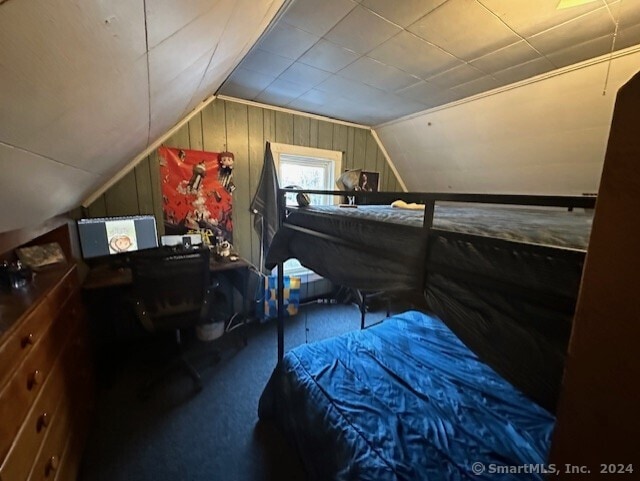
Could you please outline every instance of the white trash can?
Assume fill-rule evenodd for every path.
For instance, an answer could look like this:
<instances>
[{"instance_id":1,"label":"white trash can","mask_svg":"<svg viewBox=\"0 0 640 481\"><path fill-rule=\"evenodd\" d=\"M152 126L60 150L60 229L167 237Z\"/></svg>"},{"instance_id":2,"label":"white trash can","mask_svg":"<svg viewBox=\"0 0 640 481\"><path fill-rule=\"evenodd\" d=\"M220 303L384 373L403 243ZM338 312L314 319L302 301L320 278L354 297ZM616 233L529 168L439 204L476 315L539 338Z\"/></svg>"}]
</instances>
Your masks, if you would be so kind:
<instances>
[{"instance_id":1,"label":"white trash can","mask_svg":"<svg viewBox=\"0 0 640 481\"><path fill-rule=\"evenodd\" d=\"M224 320L217 322L202 324L196 326L196 334L198 339L202 341L212 341L220 337L224 334L225 324Z\"/></svg>"}]
</instances>

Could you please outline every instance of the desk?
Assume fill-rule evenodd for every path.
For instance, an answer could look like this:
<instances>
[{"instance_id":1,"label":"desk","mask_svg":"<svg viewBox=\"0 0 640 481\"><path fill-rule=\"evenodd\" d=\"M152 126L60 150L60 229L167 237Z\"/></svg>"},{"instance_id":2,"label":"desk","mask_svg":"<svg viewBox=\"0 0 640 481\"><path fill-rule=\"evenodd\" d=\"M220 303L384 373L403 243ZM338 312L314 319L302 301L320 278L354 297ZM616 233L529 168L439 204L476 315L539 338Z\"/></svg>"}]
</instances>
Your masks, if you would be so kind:
<instances>
[{"instance_id":1,"label":"desk","mask_svg":"<svg viewBox=\"0 0 640 481\"><path fill-rule=\"evenodd\" d=\"M97 362L101 376L108 379L114 360L113 353L114 345L148 336L133 313L129 298L129 291L133 283L132 269L126 267L116 268L107 264L92 267L86 277L82 286L87 304L91 312L91 328L98 357ZM210 270L212 278L218 280L228 301L229 313L225 309L224 318L229 319L238 312L245 323L250 314L249 303L252 297L248 291L251 264L240 257L237 261L224 261L210 260ZM236 308L234 289L242 296L241 309Z\"/></svg>"},{"instance_id":2,"label":"desk","mask_svg":"<svg viewBox=\"0 0 640 481\"><path fill-rule=\"evenodd\" d=\"M83 284L83 289L87 290L100 289L122 286L127 286L132 284L132 273L130 268L123 267L115 268L107 264L103 264L91 268ZM244 278L248 278L247 272L251 265L249 262L239 257L237 261L219 261L212 258L210 261L210 272L214 274L239 270L244 270ZM246 299L247 296L246 287L246 279L245 280L245 285L238 289Z\"/></svg>"}]
</instances>

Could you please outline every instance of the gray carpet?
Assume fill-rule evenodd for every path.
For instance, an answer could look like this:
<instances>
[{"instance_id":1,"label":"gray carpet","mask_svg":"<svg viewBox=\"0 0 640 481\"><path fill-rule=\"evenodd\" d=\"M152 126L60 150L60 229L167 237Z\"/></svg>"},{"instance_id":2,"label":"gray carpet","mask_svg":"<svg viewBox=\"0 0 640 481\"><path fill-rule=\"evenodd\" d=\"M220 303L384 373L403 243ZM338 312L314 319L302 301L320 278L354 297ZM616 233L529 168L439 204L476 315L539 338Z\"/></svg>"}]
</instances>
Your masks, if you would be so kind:
<instances>
[{"instance_id":1,"label":"gray carpet","mask_svg":"<svg viewBox=\"0 0 640 481\"><path fill-rule=\"evenodd\" d=\"M158 371L167 353L172 347L170 338L143 338L114 346L107 379L101 378L94 421L81 466L79 481L215 481L305 480L304 472L295 454L283 441L273 427L258 423L257 410L259 397L277 361L276 322L254 323L244 327L248 344L243 346L239 329L213 342L201 342L193 336L186 338L185 344L204 381L204 390L194 394L192 380L178 369L174 371L143 400L138 396L141 384ZM360 328L360 315L358 309L352 305L309 304L301 307L298 315L286 321L285 351L300 344L326 338ZM384 311L367 313L367 325L385 318ZM220 351L220 362L214 362L214 350Z\"/></svg>"}]
</instances>

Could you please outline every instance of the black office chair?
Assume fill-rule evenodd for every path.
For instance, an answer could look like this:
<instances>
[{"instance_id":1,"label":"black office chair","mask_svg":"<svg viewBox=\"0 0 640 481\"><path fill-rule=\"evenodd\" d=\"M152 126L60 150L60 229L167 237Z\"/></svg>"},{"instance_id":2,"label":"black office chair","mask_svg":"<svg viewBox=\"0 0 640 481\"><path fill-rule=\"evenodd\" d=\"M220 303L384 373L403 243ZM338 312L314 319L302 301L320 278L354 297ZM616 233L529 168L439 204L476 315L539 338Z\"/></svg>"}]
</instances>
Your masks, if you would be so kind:
<instances>
[{"instance_id":1,"label":"black office chair","mask_svg":"<svg viewBox=\"0 0 640 481\"><path fill-rule=\"evenodd\" d=\"M144 328L150 332L174 330L179 356L174 360L192 377L198 391L202 389L202 383L200 375L187 359L182 346L181 329L208 322L214 287L210 281L209 260L210 254L207 248L180 250L173 248L163 247L158 249L140 251L131 257L131 264L133 279L133 303L136 314ZM175 364L171 364L162 372L160 377L154 377L143 387L142 396L147 395L149 390Z\"/></svg>"}]
</instances>

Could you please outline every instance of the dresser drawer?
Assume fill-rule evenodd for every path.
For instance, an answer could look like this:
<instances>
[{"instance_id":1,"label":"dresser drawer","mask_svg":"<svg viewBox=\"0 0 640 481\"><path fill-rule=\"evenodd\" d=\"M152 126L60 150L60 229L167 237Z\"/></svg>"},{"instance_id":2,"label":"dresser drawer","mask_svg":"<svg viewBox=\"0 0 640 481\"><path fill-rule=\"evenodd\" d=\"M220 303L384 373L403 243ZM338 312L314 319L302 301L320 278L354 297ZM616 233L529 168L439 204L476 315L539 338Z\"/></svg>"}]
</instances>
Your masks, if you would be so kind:
<instances>
[{"instance_id":1,"label":"dresser drawer","mask_svg":"<svg viewBox=\"0 0 640 481\"><path fill-rule=\"evenodd\" d=\"M69 458L77 455L78 450L67 450L72 433L78 433L78 427L88 420L88 405L84 402L89 385L84 374L87 370L87 360L85 348L86 342L82 342L82 333L85 329L83 323L75 324L68 343L59 359L58 363L61 367L62 377L62 387L61 398L53 417L50 427L44 437L41 450L37 454L28 480L53 480L60 476L60 471L67 468Z\"/></svg>"},{"instance_id":2,"label":"dresser drawer","mask_svg":"<svg viewBox=\"0 0 640 481\"><path fill-rule=\"evenodd\" d=\"M50 324L73 292L78 290L79 281L75 265L51 290L44 300L22 319L14 332L8 335L0 344L0 391L14 371L42 339Z\"/></svg>"},{"instance_id":3,"label":"dresser drawer","mask_svg":"<svg viewBox=\"0 0 640 481\"><path fill-rule=\"evenodd\" d=\"M37 398L22 427L0 469L0 481L25 481L33 465L35 458L46 434L54 422L56 411L61 402L65 388L64 365L61 359L59 359Z\"/></svg>"},{"instance_id":4,"label":"dresser drawer","mask_svg":"<svg viewBox=\"0 0 640 481\"><path fill-rule=\"evenodd\" d=\"M13 376L0 392L0 461L6 457L12 441L18 432L23 421L31 406L40 392L52 369L55 361L70 335L74 325L79 321L82 312L74 305L69 303L55 321L51 322L43 337L26 356L23 363L16 369Z\"/></svg>"},{"instance_id":5,"label":"dresser drawer","mask_svg":"<svg viewBox=\"0 0 640 481\"><path fill-rule=\"evenodd\" d=\"M42 447L36 457L31 471L28 478L29 481L44 480L54 480L63 460L63 455L66 442L70 435L72 427L73 410L63 395L63 398L53 417L50 427L45 435Z\"/></svg>"}]
</instances>

